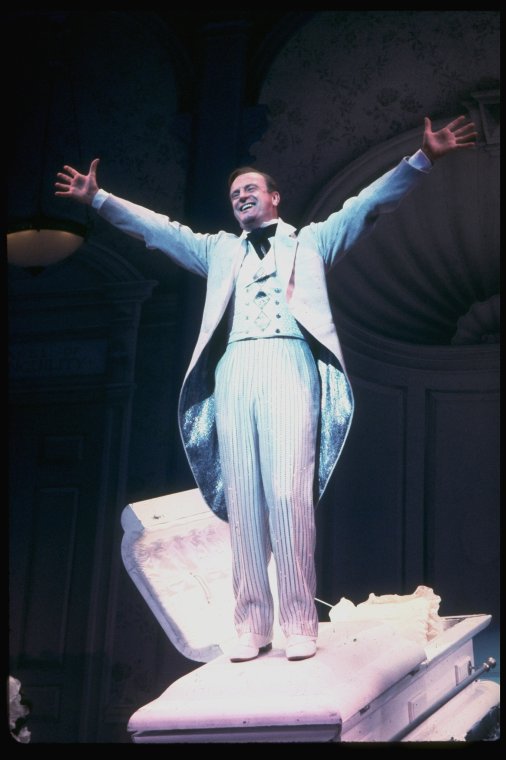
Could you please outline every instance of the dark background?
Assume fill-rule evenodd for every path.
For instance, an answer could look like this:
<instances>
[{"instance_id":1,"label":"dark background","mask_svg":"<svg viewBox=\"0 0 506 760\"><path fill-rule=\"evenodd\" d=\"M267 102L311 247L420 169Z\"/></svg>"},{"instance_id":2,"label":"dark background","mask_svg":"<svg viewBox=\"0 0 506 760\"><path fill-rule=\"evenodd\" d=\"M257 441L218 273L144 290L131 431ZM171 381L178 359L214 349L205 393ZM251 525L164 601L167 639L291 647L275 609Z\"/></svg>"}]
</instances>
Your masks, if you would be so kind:
<instances>
[{"instance_id":1,"label":"dark background","mask_svg":"<svg viewBox=\"0 0 506 760\"><path fill-rule=\"evenodd\" d=\"M324 218L364 185L420 146L424 115L439 125L463 112L474 120L480 133L476 149L446 158L396 212L334 270L328 285L356 401L356 413L347 445L318 511L318 596L333 604L344 596L359 604L371 593L410 593L423 583L442 596L441 614L499 613L499 190L499 17L495 11L343 11L258 13L119 11L18 11L5 16L12 52L7 73L10 135L7 143L9 222L36 216L87 225L86 242L71 256L51 266L8 265L10 350L9 524L10 528L10 668L31 704L29 723L33 742L126 742L129 715L195 666L175 651L125 572L120 557L121 511L129 503L194 487L179 438L176 417L177 395L198 331L205 283L177 269L166 257L111 228L92 212L53 197L54 175L65 162L85 171L93 157L100 157L99 184L107 190L171 216L198 231L237 230L227 202L226 177L235 166L249 162L279 178L283 218L296 225Z\"/></svg>"}]
</instances>

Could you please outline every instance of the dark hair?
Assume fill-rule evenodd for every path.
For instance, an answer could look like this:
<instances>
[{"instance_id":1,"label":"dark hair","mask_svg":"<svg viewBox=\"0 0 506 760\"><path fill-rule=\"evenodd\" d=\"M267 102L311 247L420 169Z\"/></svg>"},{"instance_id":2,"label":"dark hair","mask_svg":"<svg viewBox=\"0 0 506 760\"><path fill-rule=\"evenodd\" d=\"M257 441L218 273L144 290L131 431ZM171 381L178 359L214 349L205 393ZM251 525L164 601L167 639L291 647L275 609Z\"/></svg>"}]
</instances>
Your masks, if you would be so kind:
<instances>
[{"instance_id":1,"label":"dark hair","mask_svg":"<svg viewBox=\"0 0 506 760\"><path fill-rule=\"evenodd\" d=\"M233 170L228 179L228 187L230 188L236 178L244 174L249 173L255 173L261 175L265 179L268 192L278 191L278 187L276 182L272 176L253 167L247 166L243 166Z\"/></svg>"}]
</instances>

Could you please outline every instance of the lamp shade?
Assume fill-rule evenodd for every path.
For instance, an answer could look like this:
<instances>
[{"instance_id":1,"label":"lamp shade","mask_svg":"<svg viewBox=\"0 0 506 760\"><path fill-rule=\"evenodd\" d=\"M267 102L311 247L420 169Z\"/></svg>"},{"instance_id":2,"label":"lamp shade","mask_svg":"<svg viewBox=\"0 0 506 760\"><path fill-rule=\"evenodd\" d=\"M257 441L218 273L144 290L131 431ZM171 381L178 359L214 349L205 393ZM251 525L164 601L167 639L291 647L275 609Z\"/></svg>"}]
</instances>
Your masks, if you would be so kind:
<instances>
[{"instance_id":1,"label":"lamp shade","mask_svg":"<svg viewBox=\"0 0 506 760\"><path fill-rule=\"evenodd\" d=\"M58 220L52 220L45 226L38 228L27 226L16 231L9 232L7 238L7 255L9 264L22 267L45 267L65 259L77 250L83 242L85 235L85 228L78 228L77 224L74 232L70 230L68 221L64 221L58 224ZM52 229L51 225L55 225Z\"/></svg>"}]
</instances>

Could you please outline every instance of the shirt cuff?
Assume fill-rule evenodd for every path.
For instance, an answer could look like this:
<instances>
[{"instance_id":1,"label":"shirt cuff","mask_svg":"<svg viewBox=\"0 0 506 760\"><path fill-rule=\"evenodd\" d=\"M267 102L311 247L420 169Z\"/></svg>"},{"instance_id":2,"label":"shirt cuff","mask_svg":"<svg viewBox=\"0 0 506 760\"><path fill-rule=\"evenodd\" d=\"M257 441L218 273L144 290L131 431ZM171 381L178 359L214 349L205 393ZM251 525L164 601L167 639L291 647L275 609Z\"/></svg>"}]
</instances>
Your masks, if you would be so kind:
<instances>
[{"instance_id":1,"label":"shirt cuff","mask_svg":"<svg viewBox=\"0 0 506 760\"><path fill-rule=\"evenodd\" d=\"M433 165L429 158L425 154L425 153L420 149L408 159L408 163L413 166L413 167L426 173L430 171Z\"/></svg>"},{"instance_id":2,"label":"shirt cuff","mask_svg":"<svg viewBox=\"0 0 506 760\"><path fill-rule=\"evenodd\" d=\"M96 193L93 199L91 204L94 209L98 211L101 207L107 198L109 194L105 191L103 189L99 189Z\"/></svg>"}]
</instances>

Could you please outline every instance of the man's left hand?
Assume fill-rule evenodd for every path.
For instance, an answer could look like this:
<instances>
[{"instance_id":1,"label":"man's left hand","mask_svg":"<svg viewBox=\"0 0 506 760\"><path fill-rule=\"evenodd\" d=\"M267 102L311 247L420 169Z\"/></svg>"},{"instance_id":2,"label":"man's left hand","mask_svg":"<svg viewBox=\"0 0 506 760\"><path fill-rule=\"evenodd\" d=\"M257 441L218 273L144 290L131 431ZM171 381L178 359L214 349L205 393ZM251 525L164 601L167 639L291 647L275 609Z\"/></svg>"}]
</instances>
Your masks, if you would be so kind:
<instances>
[{"instance_id":1,"label":"man's left hand","mask_svg":"<svg viewBox=\"0 0 506 760\"><path fill-rule=\"evenodd\" d=\"M425 117L425 128L423 138L422 149L425 154L433 163L451 151L463 148L471 148L475 146L475 141L477 134L475 126L473 122L466 122L466 116L461 116L456 119L444 127L436 131L432 131L432 121L427 117Z\"/></svg>"}]
</instances>

